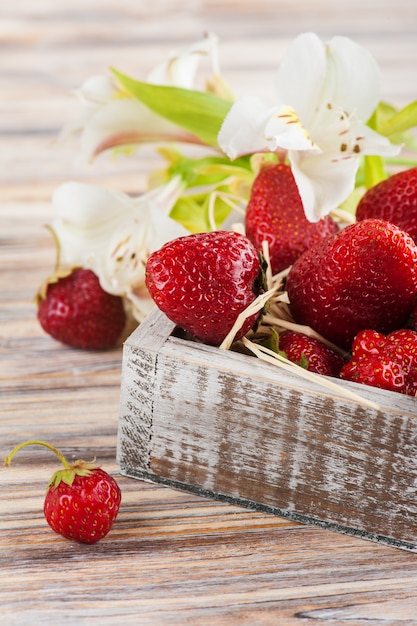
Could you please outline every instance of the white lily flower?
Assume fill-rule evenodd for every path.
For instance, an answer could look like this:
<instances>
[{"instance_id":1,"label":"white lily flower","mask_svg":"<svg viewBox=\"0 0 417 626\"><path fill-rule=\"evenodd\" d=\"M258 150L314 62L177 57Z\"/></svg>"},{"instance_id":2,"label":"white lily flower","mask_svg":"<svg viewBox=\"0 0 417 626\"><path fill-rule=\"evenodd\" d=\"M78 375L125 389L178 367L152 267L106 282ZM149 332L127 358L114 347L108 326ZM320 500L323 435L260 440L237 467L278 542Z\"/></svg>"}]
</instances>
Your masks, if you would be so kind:
<instances>
[{"instance_id":1,"label":"white lily flower","mask_svg":"<svg viewBox=\"0 0 417 626\"><path fill-rule=\"evenodd\" d=\"M89 122L96 112L117 96L118 91L116 83L113 76L97 75L89 78L84 82L79 90L75 90L71 92L78 101L80 110L79 115L76 119L67 123L61 131L61 138L66 139L69 135L82 130Z\"/></svg>"},{"instance_id":2,"label":"white lily flower","mask_svg":"<svg viewBox=\"0 0 417 626\"><path fill-rule=\"evenodd\" d=\"M139 101L130 97L120 87L114 76L92 76L74 93L80 103L80 112L78 118L64 126L60 136L64 138L72 133L81 131L81 146L84 157L89 161L105 150L118 146L152 142L169 141L200 144L201 142L197 137L187 132L153 112ZM211 71L208 81L208 90L219 89L223 96L227 86L221 81L218 65L217 37L209 32L204 39L195 43L183 52L171 55L167 61L154 68L147 77L147 82L160 85L174 86L189 89L194 88L199 63L204 56L210 60Z\"/></svg>"},{"instance_id":3,"label":"white lily flower","mask_svg":"<svg viewBox=\"0 0 417 626\"><path fill-rule=\"evenodd\" d=\"M210 73L206 76L205 81L204 90L215 94L219 97L232 102L234 98L230 87L223 78L220 72L220 68L218 50L218 38L213 32L208 32L203 39L193 44L182 52L176 53L172 53L166 61L160 64L151 71L147 78L148 83L163 85L169 85L186 89L197 89L197 73L201 59L207 56L210 66Z\"/></svg>"},{"instance_id":4,"label":"white lily flower","mask_svg":"<svg viewBox=\"0 0 417 626\"><path fill-rule=\"evenodd\" d=\"M77 265L91 269L96 273L104 290L110 293L126 297L133 303L135 315L140 322L152 306L145 287L145 266L149 254L170 240L189 233L186 229L169 217L169 213L184 188L181 178L177 177L170 180L167 184L134 198L122 193L83 183L67 182L56 189L53 195L53 202L57 216L53 222L52 227L59 241L61 261L69 265Z\"/></svg>"},{"instance_id":5,"label":"white lily flower","mask_svg":"<svg viewBox=\"0 0 417 626\"><path fill-rule=\"evenodd\" d=\"M287 153L307 217L310 221L317 221L343 202L353 189L361 155L396 155L402 147L392 145L388 139L371 130L366 124L380 100L380 74L376 62L369 52L348 38L337 36L324 45L315 33L306 33L297 37L290 46L281 63L276 80L276 103L271 106L256 97L243 97L233 105L223 124L218 137L219 145L230 158L258 152Z\"/></svg>"},{"instance_id":6,"label":"white lily flower","mask_svg":"<svg viewBox=\"0 0 417 626\"><path fill-rule=\"evenodd\" d=\"M104 151L119 146L125 146L142 143L159 142L165 141L172 142L192 143L196 144L201 143L197 137L191 134L153 112L138 100L126 98L111 101L99 109L90 119L81 136L81 145L82 153L90 159L95 157Z\"/></svg>"},{"instance_id":7,"label":"white lily flower","mask_svg":"<svg viewBox=\"0 0 417 626\"><path fill-rule=\"evenodd\" d=\"M156 66L149 74L147 78L147 82L159 85L169 85L189 89L195 88L196 76L201 59L206 56L209 60L213 74L219 74L218 45L218 39L216 35L212 33L208 33L203 39L194 43L185 50L178 53L172 53L167 60Z\"/></svg>"}]
</instances>

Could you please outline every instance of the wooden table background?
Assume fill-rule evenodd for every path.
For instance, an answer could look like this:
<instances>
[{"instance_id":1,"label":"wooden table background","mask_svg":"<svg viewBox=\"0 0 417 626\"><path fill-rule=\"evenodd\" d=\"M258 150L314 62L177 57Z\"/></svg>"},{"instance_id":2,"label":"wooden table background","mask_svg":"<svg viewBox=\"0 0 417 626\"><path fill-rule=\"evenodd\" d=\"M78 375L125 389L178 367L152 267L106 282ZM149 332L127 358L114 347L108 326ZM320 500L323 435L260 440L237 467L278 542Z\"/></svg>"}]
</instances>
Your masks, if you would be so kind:
<instances>
[{"instance_id":1,"label":"wooden table background","mask_svg":"<svg viewBox=\"0 0 417 626\"><path fill-rule=\"evenodd\" d=\"M270 94L276 64L289 41L300 32L314 30L324 39L340 33L350 36L370 49L382 67L384 98L400 106L416 98L417 72L417 6L414 0L348 0L281 0L2 0L0 11L0 176L1 184L0 239L1 244L0 335L0 453L4 457L14 444L29 438L41 438L58 446L70 459L94 457L119 480L123 495L122 509L110 536L95 546L82 546L62 539L47 528L42 511L45 485L56 465L51 453L38 447L22 451L9 469L0 469L0 615L6 624L193 624L280 624L289 625L316 624L417 624L417 555L349 537L122 477L115 460L121 357L121 347L102 355L71 350L53 341L41 331L35 318L34 292L54 264L52 241L43 225L52 219L51 193L62 182L75 178L130 192L142 191L148 170L158 162L152 149L144 148L132 159L99 159L94 165L80 169L73 165L78 154L77 139L59 146L55 140L62 125L74 114L74 102L68 94L91 75L105 72L109 64L141 78L173 49L178 49L200 38L209 29L220 35L221 68L238 93Z\"/></svg>"}]
</instances>

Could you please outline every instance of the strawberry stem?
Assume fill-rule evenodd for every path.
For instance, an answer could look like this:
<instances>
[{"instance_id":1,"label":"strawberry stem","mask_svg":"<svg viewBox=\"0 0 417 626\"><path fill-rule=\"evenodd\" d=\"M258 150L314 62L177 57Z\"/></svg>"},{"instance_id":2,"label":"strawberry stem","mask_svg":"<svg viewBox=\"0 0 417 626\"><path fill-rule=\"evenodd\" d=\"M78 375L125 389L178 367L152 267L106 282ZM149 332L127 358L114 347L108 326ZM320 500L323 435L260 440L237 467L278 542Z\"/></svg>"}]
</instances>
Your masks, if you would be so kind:
<instances>
[{"instance_id":1,"label":"strawberry stem","mask_svg":"<svg viewBox=\"0 0 417 626\"><path fill-rule=\"evenodd\" d=\"M4 464L7 468L9 466L15 454L23 448L29 445L41 445L47 448L56 454L56 455L60 460L65 468L66 469L71 469L71 466L59 450L52 445L48 443L38 440L30 440L19 444L15 447L7 457L5 457Z\"/></svg>"},{"instance_id":2,"label":"strawberry stem","mask_svg":"<svg viewBox=\"0 0 417 626\"><path fill-rule=\"evenodd\" d=\"M51 225L48 224L44 227L49 231L53 238L56 248L55 265L55 269L54 267L55 272L58 272L60 265L61 247L59 239L54 229L53 229Z\"/></svg>"}]
</instances>

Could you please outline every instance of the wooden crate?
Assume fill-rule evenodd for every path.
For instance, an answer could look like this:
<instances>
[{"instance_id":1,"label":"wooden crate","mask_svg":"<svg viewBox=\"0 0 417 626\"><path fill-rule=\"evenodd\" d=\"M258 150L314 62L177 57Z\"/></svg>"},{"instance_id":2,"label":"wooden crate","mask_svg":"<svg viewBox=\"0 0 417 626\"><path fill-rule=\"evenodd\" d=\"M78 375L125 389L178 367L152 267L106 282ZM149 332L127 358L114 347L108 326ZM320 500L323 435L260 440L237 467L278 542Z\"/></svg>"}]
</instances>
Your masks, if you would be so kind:
<instances>
[{"instance_id":1,"label":"wooden crate","mask_svg":"<svg viewBox=\"0 0 417 626\"><path fill-rule=\"evenodd\" d=\"M382 410L372 409L251 356L210 347L173 335L174 325L156 309L124 344L118 442L118 461L123 474L258 509L299 521L318 525L409 550L417 550L417 399L344 381L340 385L378 403Z\"/></svg>"}]
</instances>

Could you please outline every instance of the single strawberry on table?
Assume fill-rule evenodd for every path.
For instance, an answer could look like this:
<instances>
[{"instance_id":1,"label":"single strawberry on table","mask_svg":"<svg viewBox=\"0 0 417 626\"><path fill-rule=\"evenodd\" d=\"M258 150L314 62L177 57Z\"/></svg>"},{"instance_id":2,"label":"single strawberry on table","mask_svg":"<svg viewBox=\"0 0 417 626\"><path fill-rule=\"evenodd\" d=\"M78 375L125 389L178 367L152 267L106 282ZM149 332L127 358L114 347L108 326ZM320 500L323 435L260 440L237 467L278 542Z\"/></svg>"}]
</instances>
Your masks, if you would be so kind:
<instances>
[{"instance_id":1,"label":"single strawberry on table","mask_svg":"<svg viewBox=\"0 0 417 626\"><path fill-rule=\"evenodd\" d=\"M343 349L349 349L356 333L369 328L385 334L406 326L416 301L417 291L417 246L407 233L391 223L376 219L369 219L351 225L306 251L293 265L287 278L286 286L290 302L290 310L296 322L310 326L321 335Z\"/></svg>"},{"instance_id":2,"label":"single strawberry on table","mask_svg":"<svg viewBox=\"0 0 417 626\"><path fill-rule=\"evenodd\" d=\"M417 332L410 329L400 329L385 336L383 334L370 329L366 329L358 333L352 345L352 356L350 361L343 366L340 374L341 378L362 384L398 392L407 395L415 396L417 392Z\"/></svg>"},{"instance_id":3,"label":"single strawberry on table","mask_svg":"<svg viewBox=\"0 0 417 626\"><path fill-rule=\"evenodd\" d=\"M64 537L83 543L92 544L103 538L109 533L118 514L121 502L121 492L116 480L106 472L92 463L79 460L70 464L56 448L50 444L36 440L30 440L16 446L5 460L5 465L9 466L14 455L22 448L33 444L45 446L56 454L63 464L64 468L54 473L48 485L47 491L44 502L44 515L47 522L54 531Z\"/></svg>"},{"instance_id":4,"label":"single strawberry on table","mask_svg":"<svg viewBox=\"0 0 417 626\"><path fill-rule=\"evenodd\" d=\"M356 211L356 217L357 221L361 221L365 219L374 218L383 219L392 223L408 233L417 244L417 166L397 173L384 180L367 190L359 202Z\"/></svg>"},{"instance_id":5,"label":"single strawberry on table","mask_svg":"<svg viewBox=\"0 0 417 626\"><path fill-rule=\"evenodd\" d=\"M257 251L250 241L243 235L228 231L212 231L180 237L169 242L150 255L146 267L146 284L149 292L158 307L176 324L204 343L218 346L231 330L237 318L256 298L263 289L263 267ZM255 313L246 319L236 338L240 338L253 327L260 313Z\"/></svg>"},{"instance_id":6,"label":"single strawberry on table","mask_svg":"<svg viewBox=\"0 0 417 626\"><path fill-rule=\"evenodd\" d=\"M245 231L247 236L257 249L261 250L263 241L268 241L272 273L275 274L289 267L307 249L322 239L338 231L337 223L329 215L316 222L310 222L305 215L300 195L290 167L286 164L278 164L268 164L262 167L253 184L245 216Z\"/></svg>"},{"instance_id":7,"label":"single strawberry on table","mask_svg":"<svg viewBox=\"0 0 417 626\"><path fill-rule=\"evenodd\" d=\"M319 374L334 377L339 377L340 370L346 362L345 358L337 352L320 341L303 333L295 331L285 331L279 334L279 350L283 352L288 359L293 362L299 364L308 370Z\"/></svg>"},{"instance_id":8,"label":"single strawberry on table","mask_svg":"<svg viewBox=\"0 0 417 626\"><path fill-rule=\"evenodd\" d=\"M82 268L70 268L66 270L59 270L48 279L41 288L37 296L38 309L37 316L44 331L62 343L75 348L95 350L104 350L113 347L121 335L126 323L126 315L122 298L108 293L102 289L97 276L91 270Z\"/></svg>"}]
</instances>

